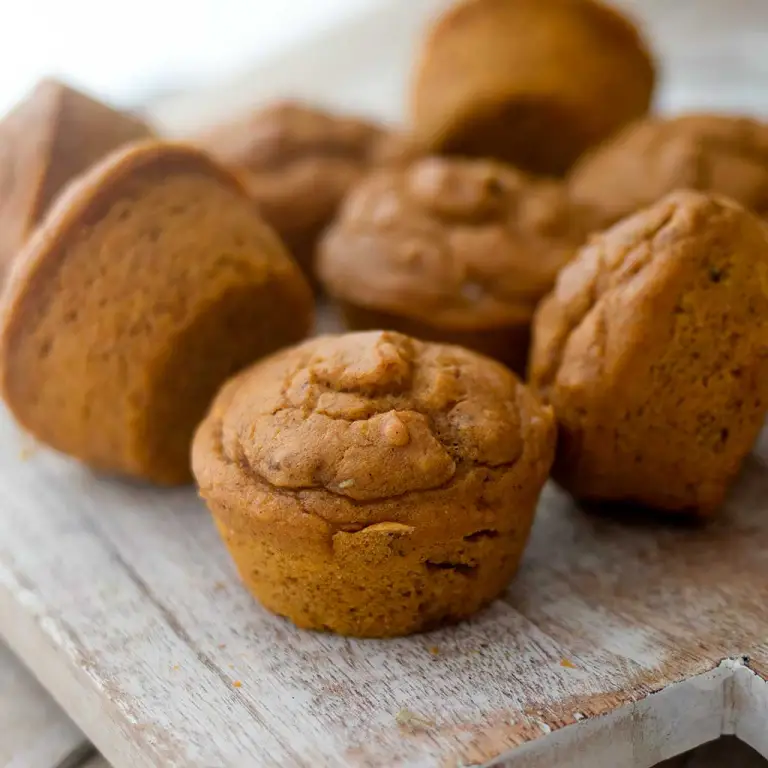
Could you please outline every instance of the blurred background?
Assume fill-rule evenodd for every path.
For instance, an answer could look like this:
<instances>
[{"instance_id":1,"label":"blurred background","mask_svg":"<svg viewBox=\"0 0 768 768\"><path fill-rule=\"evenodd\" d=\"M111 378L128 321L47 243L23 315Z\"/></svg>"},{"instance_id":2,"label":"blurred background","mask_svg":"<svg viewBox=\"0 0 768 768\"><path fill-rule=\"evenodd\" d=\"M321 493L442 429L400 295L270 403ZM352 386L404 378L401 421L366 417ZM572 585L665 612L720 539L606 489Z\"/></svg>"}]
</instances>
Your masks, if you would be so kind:
<instances>
[{"instance_id":1,"label":"blurred background","mask_svg":"<svg viewBox=\"0 0 768 768\"><path fill-rule=\"evenodd\" d=\"M190 130L253 102L280 95L307 96L318 102L398 120L404 112L403 91L413 46L425 19L447 2L443 0L174 0L134 0L129 4L92 0L28 0L24 3L6 3L0 27L0 114L8 109L44 74L57 76L120 106L149 108L175 131ZM663 63L665 78L659 101L660 109L715 108L768 114L768 0L615 0L643 22Z\"/></svg>"},{"instance_id":2,"label":"blurred background","mask_svg":"<svg viewBox=\"0 0 768 768\"><path fill-rule=\"evenodd\" d=\"M377 4L374 0L195 0L134 0L129 4L95 0L29 0L24 3L4 4L0 29L0 110L4 111L44 74L56 75L122 105L131 106L195 84L215 81L301 41L305 35L321 33L352 15Z\"/></svg>"}]
</instances>

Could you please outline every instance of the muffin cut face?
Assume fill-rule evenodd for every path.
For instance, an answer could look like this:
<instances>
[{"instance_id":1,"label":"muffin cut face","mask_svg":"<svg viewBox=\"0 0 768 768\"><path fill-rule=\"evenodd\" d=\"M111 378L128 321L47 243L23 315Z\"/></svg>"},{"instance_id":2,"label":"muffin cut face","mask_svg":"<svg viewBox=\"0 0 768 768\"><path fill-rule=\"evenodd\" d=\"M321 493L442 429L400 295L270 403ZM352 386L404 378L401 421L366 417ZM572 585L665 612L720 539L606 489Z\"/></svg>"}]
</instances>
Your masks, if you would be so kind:
<instances>
[{"instance_id":1,"label":"muffin cut face","mask_svg":"<svg viewBox=\"0 0 768 768\"><path fill-rule=\"evenodd\" d=\"M579 498L635 502L666 510L708 514L717 509L762 426L768 400L768 242L763 224L734 203L695 192L678 192L621 223L590 243L560 275L553 293L542 303L535 320L530 382L555 409L561 431L554 475L563 486Z\"/></svg>"},{"instance_id":2,"label":"muffin cut face","mask_svg":"<svg viewBox=\"0 0 768 768\"><path fill-rule=\"evenodd\" d=\"M248 363L306 335L311 321L311 296L298 271L236 180L195 149L153 142L122 149L76 183L57 204L18 262L8 287L0 348L3 395L19 422L42 441L97 468L170 484L189 480L189 452L193 432L221 382Z\"/></svg>"},{"instance_id":3,"label":"muffin cut face","mask_svg":"<svg viewBox=\"0 0 768 768\"><path fill-rule=\"evenodd\" d=\"M12 110L0 123L0 271L7 272L13 259L33 229L49 209L54 198L68 182L113 150L127 143L152 136L150 128L137 118L113 109L57 81L45 80L40 82L29 96Z\"/></svg>"},{"instance_id":4,"label":"muffin cut face","mask_svg":"<svg viewBox=\"0 0 768 768\"><path fill-rule=\"evenodd\" d=\"M499 159L531 173L562 176L581 153L648 111L655 80L654 67L646 47L631 22L607 6L592 0L465 0L454 5L436 22L427 36L415 74L412 97L414 132L418 141L430 152Z\"/></svg>"},{"instance_id":5,"label":"muffin cut face","mask_svg":"<svg viewBox=\"0 0 768 768\"><path fill-rule=\"evenodd\" d=\"M352 327L386 327L432 340L459 343L498 358L519 370L527 357L528 329L537 302L552 286L558 270L572 257L590 227L583 212L571 204L562 186L554 182L533 180L510 168L490 161L425 158L402 170L383 170L368 177L350 194L335 225L328 232L321 247L319 269L326 291L342 302Z\"/></svg>"},{"instance_id":6,"label":"muffin cut face","mask_svg":"<svg viewBox=\"0 0 768 768\"><path fill-rule=\"evenodd\" d=\"M395 333L375 332L314 339L254 366L225 386L196 437L192 455L196 479L246 584L266 606L304 627L368 636L405 634L467 616L500 594L515 571L529 531L538 494L546 478L554 450L553 417L506 368L458 347L426 344Z\"/></svg>"},{"instance_id":7,"label":"muffin cut face","mask_svg":"<svg viewBox=\"0 0 768 768\"><path fill-rule=\"evenodd\" d=\"M692 114L671 119L651 118L629 126L614 139L587 156L575 167L569 183L570 193L576 201L595 210L596 220L605 226L650 205L675 190L684 188L721 194L731 198L761 217L768 217L768 125L749 118L720 115Z\"/></svg>"},{"instance_id":8,"label":"muffin cut face","mask_svg":"<svg viewBox=\"0 0 768 768\"><path fill-rule=\"evenodd\" d=\"M197 138L196 142L227 166L245 171L244 181L265 218L276 230L307 274L314 278L314 259L316 242L322 231L331 221L348 189L371 167L381 164L405 162L415 151L404 138L389 133L374 123L361 119L338 116L298 102L285 101L274 104L221 125Z\"/></svg>"}]
</instances>

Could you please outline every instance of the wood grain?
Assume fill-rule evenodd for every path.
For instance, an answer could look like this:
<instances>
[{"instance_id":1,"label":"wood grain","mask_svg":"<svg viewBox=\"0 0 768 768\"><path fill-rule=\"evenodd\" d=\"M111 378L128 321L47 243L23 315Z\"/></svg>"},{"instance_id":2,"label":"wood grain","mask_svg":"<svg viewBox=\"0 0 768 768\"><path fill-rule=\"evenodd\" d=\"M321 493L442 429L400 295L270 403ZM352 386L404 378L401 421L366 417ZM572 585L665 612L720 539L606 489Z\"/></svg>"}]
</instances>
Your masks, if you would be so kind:
<instances>
[{"instance_id":1,"label":"wood grain","mask_svg":"<svg viewBox=\"0 0 768 768\"><path fill-rule=\"evenodd\" d=\"M0 643L0 765L4 768L53 768L87 749L87 742L75 726L31 675L21 665L5 646Z\"/></svg>"},{"instance_id":2,"label":"wood grain","mask_svg":"<svg viewBox=\"0 0 768 768\"><path fill-rule=\"evenodd\" d=\"M714 670L723 658L754 652L768 635L764 606L768 600L768 478L757 458L750 461L723 517L707 527L672 527L655 520L600 517L576 508L555 487L547 487L522 573L507 595L473 622L420 637L390 642L361 642L302 632L259 608L242 588L205 512L191 490L165 492L95 477L79 467L42 450L21 461L24 442L6 423L0 435L0 496L0 630L29 663L36 663L45 682L114 765L220 766L227 765L418 765L482 763L559 728L641 702L671 684ZM411 730L398 725L397 714L407 708L433 724ZM678 751L696 744L677 744L672 734L667 748ZM662 751L649 756L645 766L671 755Z\"/></svg>"}]
</instances>

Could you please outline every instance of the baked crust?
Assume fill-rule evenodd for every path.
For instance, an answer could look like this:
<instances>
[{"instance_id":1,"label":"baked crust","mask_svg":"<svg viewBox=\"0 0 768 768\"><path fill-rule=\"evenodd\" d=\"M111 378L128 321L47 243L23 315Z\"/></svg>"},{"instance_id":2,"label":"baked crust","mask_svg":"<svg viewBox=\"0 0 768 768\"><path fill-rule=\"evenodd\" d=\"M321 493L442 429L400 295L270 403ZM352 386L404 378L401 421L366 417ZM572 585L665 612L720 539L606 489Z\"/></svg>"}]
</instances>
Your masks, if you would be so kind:
<instances>
[{"instance_id":1,"label":"baked crust","mask_svg":"<svg viewBox=\"0 0 768 768\"><path fill-rule=\"evenodd\" d=\"M558 452L554 477L577 498L633 502L675 512L713 513L719 506L762 427L768 401L768 242L764 225L736 203L697 192L681 190L596 237L559 275L555 289L536 312L530 383L555 409L559 425Z\"/></svg>"},{"instance_id":2,"label":"baked crust","mask_svg":"<svg viewBox=\"0 0 768 768\"><path fill-rule=\"evenodd\" d=\"M515 571L528 536L538 496L549 471L554 449L554 418L505 367L462 348L424 343L395 333L373 332L315 338L253 366L224 387L197 433L193 449L193 466L201 491L247 586L269 608L301 626L363 636L387 636L411 633L471 615L502 592Z\"/></svg>"}]
</instances>

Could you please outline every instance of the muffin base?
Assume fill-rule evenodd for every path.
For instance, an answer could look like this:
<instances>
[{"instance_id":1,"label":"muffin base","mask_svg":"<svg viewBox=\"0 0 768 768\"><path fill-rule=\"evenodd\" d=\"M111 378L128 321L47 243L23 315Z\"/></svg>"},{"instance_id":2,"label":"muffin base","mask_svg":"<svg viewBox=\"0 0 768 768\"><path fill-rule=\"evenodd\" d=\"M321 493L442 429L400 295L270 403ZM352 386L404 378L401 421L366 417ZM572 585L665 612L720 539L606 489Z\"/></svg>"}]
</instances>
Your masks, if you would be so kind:
<instances>
[{"instance_id":1,"label":"muffin base","mask_svg":"<svg viewBox=\"0 0 768 768\"><path fill-rule=\"evenodd\" d=\"M520 529L508 531L482 530L451 539L425 541L425 532L397 523L379 523L355 533L333 530L317 517L300 528L286 522L256 524L245 515L234 515L214 503L210 507L217 527L247 588L267 609L292 621L298 627L350 636L372 638L394 637L422 632L467 619L501 595L517 571L528 536L534 511L520 517Z\"/></svg>"}]
</instances>

